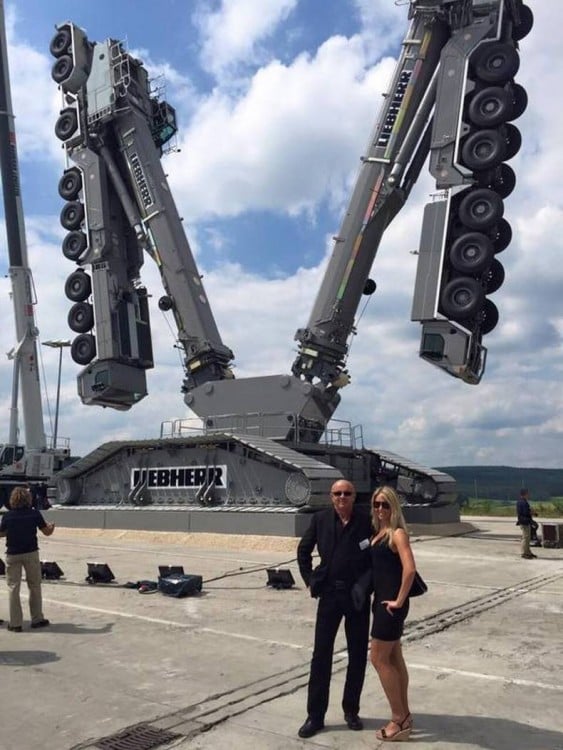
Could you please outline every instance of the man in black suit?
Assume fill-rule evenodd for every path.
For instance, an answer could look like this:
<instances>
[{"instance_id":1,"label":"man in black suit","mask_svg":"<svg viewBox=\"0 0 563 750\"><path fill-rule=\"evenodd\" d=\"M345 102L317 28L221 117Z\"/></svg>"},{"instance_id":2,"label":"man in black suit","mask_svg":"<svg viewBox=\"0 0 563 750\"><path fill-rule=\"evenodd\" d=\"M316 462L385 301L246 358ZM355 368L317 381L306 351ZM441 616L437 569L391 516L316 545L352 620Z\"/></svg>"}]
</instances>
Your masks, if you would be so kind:
<instances>
[{"instance_id":1,"label":"man in black suit","mask_svg":"<svg viewBox=\"0 0 563 750\"><path fill-rule=\"evenodd\" d=\"M369 541L372 534L372 527L368 509L355 506L356 491L353 484L346 480L337 480L331 488L332 507L314 514L309 527L298 545L298 563L301 575L312 596L319 598L316 621L314 646L308 686L307 719L297 733L302 738L311 737L324 727L324 717L328 707L334 645L340 623L344 618L348 655L348 664L342 701L344 717L348 727L353 730L364 729L359 717L360 699L366 668L369 631L370 604L368 598L360 612L354 606L351 595L352 586L370 564ZM320 558L320 563L313 571L312 556L315 545Z\"/></svg>"}]
</instances>

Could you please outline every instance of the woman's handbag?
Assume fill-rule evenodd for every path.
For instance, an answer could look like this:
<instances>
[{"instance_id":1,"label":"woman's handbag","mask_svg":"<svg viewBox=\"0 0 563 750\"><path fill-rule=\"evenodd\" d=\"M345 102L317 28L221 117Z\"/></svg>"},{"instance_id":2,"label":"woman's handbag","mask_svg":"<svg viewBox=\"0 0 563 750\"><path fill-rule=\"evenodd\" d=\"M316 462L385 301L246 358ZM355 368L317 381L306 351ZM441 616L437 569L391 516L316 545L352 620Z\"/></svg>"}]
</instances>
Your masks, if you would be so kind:
<instances>
[{"instance_id":1,"label":"woman's handbag","mask_svg":"<svg viewBox=\"0 0 563 750\"><path fill-rule=\"evenodd\" d=\"M421 576L418 571L415 571L415 574L409 595L410 598L420 596L427 592L428 587Z\"/></svg>"}]
</instances>

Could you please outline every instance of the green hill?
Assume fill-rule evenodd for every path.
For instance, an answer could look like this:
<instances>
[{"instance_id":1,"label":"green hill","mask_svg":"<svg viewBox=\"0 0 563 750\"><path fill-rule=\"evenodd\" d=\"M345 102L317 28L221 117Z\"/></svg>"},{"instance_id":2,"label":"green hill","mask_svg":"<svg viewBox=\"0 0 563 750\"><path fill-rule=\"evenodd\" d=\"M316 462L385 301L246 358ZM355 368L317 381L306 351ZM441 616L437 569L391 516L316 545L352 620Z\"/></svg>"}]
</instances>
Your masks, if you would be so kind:
<instances>
[{"instance_id":1,"label":"green hill","mask_svg":"<svg viewBox=\"0 0 563 750\"><path fill-rule=\"evenodd\" d=\"M520 468L504 466L455 466L451 467L438 467L455 478L458 484L458 491L460 495L480 499L490 499L502 501L516 500L520 489L524 487L528 488L531 501L547 501L553 498L563 498L563 469Z\"/></svg>"}]
</instances>

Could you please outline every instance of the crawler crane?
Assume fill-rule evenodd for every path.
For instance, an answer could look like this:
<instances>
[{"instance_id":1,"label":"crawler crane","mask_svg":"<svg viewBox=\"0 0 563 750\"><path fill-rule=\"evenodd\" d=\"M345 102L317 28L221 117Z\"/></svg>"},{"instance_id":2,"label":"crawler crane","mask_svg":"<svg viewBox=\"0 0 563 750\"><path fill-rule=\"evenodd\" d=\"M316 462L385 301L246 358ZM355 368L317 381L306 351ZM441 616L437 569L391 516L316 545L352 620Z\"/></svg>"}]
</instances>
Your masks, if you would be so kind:
<instances>
[{"instance_id":1,"label":"crawler crane","mask_svg":"<svg viewBox=\"0 0 563 750\"><path fill-rule=\"evenodd\" d=\"M51 75L62 91L64 104L54 130L65 149L68 165L58 186L65 202L60 219L67 232L62 254L76 266L64 288L70 301L69 326L77 335L72 344L72 357L83 368L78 375L78 393L85 404L129 409L147 394L146 371L153 363L147 292L139 277L146 252L157 264L165 290L158 306L173 315L185 368L182 389L186 406L203 421L201 434L185 433L181 419L157 439L106 443L58 474L59 499L66 504L203 505L278 507L313 510L326 504L330 484L342 475L354 481L364 501L378 481L394 482L407 505L441 506L456 498L453 478L385 451L365 448L359 431L350 429L346 445L331 427L342 387L348 384L347 355L361 298L376 288L369 276L383 233L405 203L426 160L441 195L425 207L412 314L421 325L420 357L467 384L478 385L485 370L486 354L483 337L495 327L499 312L490 297L503 283L503 268L497 257L510 243L511 232L502 203L515 186L515 174L507 163L520 148L520 133L513 123L527 107L526 91L514 80L520 64L518 43L533 27L532 11L519 0L411 0L408 5L409 26L390 86L364 154L359 174L307 325L297 331L298 353L290 373L236 379L231 368L233 353L221 339L160 160L177 128L174 109L153 92L144 64L130 56L119 41L93 42L71 21L60 24L49 48L55 59Z\"/></svg>"}]
</instances>

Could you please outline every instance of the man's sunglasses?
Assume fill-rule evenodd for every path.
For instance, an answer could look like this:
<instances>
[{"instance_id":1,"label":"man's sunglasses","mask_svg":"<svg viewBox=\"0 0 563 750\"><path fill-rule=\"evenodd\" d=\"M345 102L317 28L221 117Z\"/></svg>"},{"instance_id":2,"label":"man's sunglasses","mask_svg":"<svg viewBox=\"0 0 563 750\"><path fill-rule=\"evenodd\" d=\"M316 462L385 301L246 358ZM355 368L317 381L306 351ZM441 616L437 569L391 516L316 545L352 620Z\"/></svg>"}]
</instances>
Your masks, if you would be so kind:
<instances>
[{"instance_id":1,"label":"man's sunglasses","mask_svg":"<svg viewBox=\"0 0 563 750\"><path fill-rule=\"evenodd\" d=\"M350 491L333 491L331 494L334 496L343 496L347 497L352 495L354 493Z\"/></svg>"},{"instance_id":2,"label":"man's sunglasses","mask_svg":"<svg viewBox=\"0 0 563 750\"><path fill-rule=\"evenodd\" d=\"M376 509L383 508L381 509L389 510L391 506L390 506L389 502L385 501L374 501L372 506Z\"/></svg>"}]
</instances>

